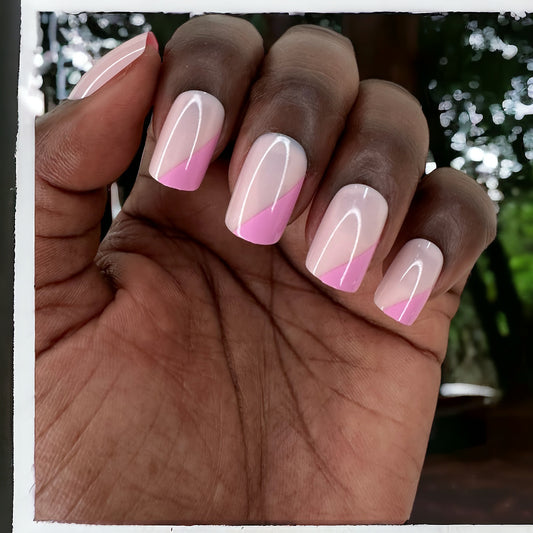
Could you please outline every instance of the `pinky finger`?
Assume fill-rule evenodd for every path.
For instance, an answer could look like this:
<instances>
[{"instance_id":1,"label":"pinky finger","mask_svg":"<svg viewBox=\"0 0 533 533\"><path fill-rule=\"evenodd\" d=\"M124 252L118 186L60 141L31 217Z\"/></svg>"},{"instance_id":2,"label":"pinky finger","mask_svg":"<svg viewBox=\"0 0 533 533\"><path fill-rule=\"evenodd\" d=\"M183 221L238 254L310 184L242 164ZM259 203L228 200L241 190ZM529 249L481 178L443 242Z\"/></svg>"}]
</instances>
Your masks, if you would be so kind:
<instances>
[{"instance_id":1,"label":"pinky finger","mask_svg":"<svg viewBox=\"0 0 533 533\"><path fill-rule=\"evenodd\" d=\"M410 325L414 323L430 297L436 297L454 288L460 292L469 273L482 252L494 238L496 233L496 210L483 189L473 180L464 174L451 168L443 168L434 171L423 180L418 188L394 247L385 262L388 267L383 278L376 291L374 301L383 312L401 324Z\"/></svg>"}]
</instances>

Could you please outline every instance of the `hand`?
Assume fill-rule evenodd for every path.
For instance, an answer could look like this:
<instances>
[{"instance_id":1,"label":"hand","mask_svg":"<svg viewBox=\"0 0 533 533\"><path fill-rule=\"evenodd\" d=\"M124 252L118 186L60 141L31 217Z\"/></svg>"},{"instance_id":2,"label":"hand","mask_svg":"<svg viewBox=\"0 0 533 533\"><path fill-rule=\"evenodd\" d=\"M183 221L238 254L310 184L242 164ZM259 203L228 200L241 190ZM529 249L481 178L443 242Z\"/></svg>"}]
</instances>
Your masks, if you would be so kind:
<instances>
[{"instance_id":1,"label":"hand","mask_svg":"<svg viewBox=\"0 0 533 533\"><path fill-rule=\"evenodd\" d=\"M427 124L417 101L399 86L375 79L359 83L353 48L346 38L318 27L298 26L283 35L264 58L261 38L249 23L229 16L196 17L179 28L167 46L162 64L149 40L140 56L101 87L62 104L36 124L36 518L62 521L108 523L402 523L409 517L431 428L450 321L473 263L495 234L495 213L488 198L473 180L452 169L438 169L422 179L428 144ZM187 93L177 106L199 97L211 121L212 147L185 170L173 169L179 148L163 151L176 116L175 98L190 89L210 93ZM154 112L136 185L101 245L99 231L108 186L126 169L140 141L143 121L153 102ZM152 175L176 187L196 187L214 150L202 187L188 193L162 185ZM281 233L292 210L291 220L278 244L262 246L245 241L273 242ZM245 224L272 202L259 224ZM284 150L278 157L264 149L271 142ZM182 144L194 134L181 124ZM283 165L289 186L279 186ZM406 264L392 263L401 251Z\"/></svg>"}]
</instances>

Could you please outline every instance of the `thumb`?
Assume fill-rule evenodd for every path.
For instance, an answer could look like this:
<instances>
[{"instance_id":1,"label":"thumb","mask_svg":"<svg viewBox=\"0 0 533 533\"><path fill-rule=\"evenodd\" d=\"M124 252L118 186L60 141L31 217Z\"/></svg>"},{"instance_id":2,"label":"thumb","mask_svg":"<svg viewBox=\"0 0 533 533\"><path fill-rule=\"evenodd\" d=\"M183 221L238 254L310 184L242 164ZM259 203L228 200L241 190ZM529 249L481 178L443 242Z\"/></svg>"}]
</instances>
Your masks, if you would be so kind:
<instances>
[{"instance_id":1,"label":"thumb","mask_svg":"<svg viewBox=\"0 0 533 533\"><path fill-rule=\"evenodd\" d=\"M87 191L109 184L126 169L137 149L141 137L144 120L151 106L160 64L156 38L151 32L138 36L124 43L100 59L89 72L84 75L67 100L51 112L38 120L36 126L36 177L54 186L70 191Z\"/></svg>"},{"instance_id":2,"label":"thumb","mask_svg":"<svg viewBox=\"0 0 533 533\"><path fill-rule=\"evenodd\" d=\"M106 285L93 263L99 242L100 224L106 205L106 187L126 170L136 152L141 139L144 120L152 104L160 66L156 37L151 32L136 37L124 43L98 61L73 90L69 99L36 121L35 182L35 247L36 325L37 341L42 340L45 346L50 339L64 335L67 329L98 312L97 307L107 304ZM67 315L72 319L70 324L61 324ZM54 310L62 307L61 321ZM91 305L84 297L85 291L90 297ZM76 309L64 310L66 303Z\"/></svg>"}]
</instances>

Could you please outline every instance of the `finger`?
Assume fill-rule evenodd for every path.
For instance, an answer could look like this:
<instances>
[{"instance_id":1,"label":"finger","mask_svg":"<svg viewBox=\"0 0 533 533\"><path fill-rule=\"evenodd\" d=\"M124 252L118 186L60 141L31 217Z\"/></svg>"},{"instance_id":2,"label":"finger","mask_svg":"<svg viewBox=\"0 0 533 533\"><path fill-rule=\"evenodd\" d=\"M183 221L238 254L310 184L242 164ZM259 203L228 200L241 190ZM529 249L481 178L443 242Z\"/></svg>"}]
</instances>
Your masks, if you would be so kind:
<instances>
[{"instance_id":1,"label":"finger","mask_svg":"<svg viewBox=\"0 0 533 533\"><path fill-rule=\"evenodd\" d=\"M395 84L378 80L369 80L361 83L357 101L349 117L341 140L311 207L307 221L307 239L310 245L306 260L307 269L324 284L349 293L357 291L374 255L376 265L388 254L397 236L424 168L428 147L428 127L420 106L414 97Z\"/></svg>"},{"instance_id":2,"label":"finger","mask_svg":"<svg viewBox=\"0 0 533 533\"><path fill-rule=\"evenodd\" d=\"M72 99L36 121L36 150L35 169L36 177L35 246L37 307L42 310L38 319L47 321L51 327L38 327L39 332L59 327L57 317L44 310L76 304L81 310L80 297L72 302L69 296L90 295L86 302L93 302L77 314L71 309L68 314L74 320L78 320L94 311L95 306L107 297L108 291L92 263L98 246L100 222L106 203L106 185L112 182L127 168L139 145L145 116L150 108L159 70L160 60L153 35L145 34L125 43L106 56L85 75L73 92ZM92 289L99 282L99 289Z\"/></svg>"},{"instance_id":3,"label":"finger","mask_svg":"<svg viewBox=\"0 0 533 533\"><path fill-rule=\"evenodd\" d=\"M105 204L105 186L115 180L127 167L137 149L141 136L144 119L150 107L159 68L159 56L154 46L147 46L147 35L143 34L144 46L137 37L111 52L115 58L130 56L133 42L133 50L143 50L134 63L122 64L123 69L103 85L97 86L110 71L106 56L80 80L81 89L74 88L73 94L84 98L65 102L51 112L36 121L36 246L40 267L36 275L37 288L42 285L71 275L74 261L74 270L79 270L93 258L98 241L98 227ZM70 238L71 253L66 258L60 251L66 247L66 238Z\"/></svg>"},{"instance_id":4,"label":"finger","mask_svg":"<svg viewBox=\"0 0 533 533\"><path fill-rule=\"evenodd\" d=\"M273 244L279 240L290 218L296 218L305 208L311 199L326 167L356 96L358 85L358 72L352 45L346 38L334 32L315 26L297 26L292 28L273 45L265 59L260 78L254 85L249 104L234 150L229 171L230 187L233 191L226 216L226 224L233 233L250 242L261 244Z\"/></svg>"},{"instance_id":5,"label":"finger","mask_svg":"<svg viewBox=\"0 0 533 533\"><path fill-rule=\"evenodd\" d=\"M434 171L422 181L417 191L394 248L385 264L388 268L375 294L375 303L387 315L404 325L412 325L431 296L436 300L438 296L452 290L460 294L465 280L481 253L496 236L496 211L488 196L476 182L461 172L448 168L442 168Z\"/></svg>"},{"instance_id":6,"label":"finger","mask_svg":"<svg viewBox=\"0 0 533 533\"><path fill-rule=\"evenodd\" d=\"M228 16L211 15L194 18L179 28L166 46L160 86L154 107L153 130L157 143L153 152L149 169L150 175L164 185L181 190L194 190L199 187L212 158L218 156L228 141L234 129L251 82L263 57L262 39L255 28L245 20Z\"/></svg>"}]
</instances>

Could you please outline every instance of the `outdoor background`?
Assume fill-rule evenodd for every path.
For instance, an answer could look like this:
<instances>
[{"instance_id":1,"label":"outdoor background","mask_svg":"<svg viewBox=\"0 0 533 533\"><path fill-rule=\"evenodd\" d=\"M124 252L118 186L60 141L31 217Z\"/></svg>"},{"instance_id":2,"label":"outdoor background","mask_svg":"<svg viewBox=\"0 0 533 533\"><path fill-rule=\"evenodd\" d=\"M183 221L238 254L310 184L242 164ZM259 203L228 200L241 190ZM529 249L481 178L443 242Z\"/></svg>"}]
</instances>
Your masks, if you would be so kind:
<instances>
[{"instance_id":1,"label":"outdoor background","mask_svg":"<svg viewBox=\"0 0 533 533\"><path fill-rule=\"evenodd\" d=\"M267 47L291 25L308 22L329 27L352 38L362 79L373 77L388 79L406 87L420 99L429 123L431 140L426 172L438 166L452 166L465 172L483 186L499 211L499 232L496 241L488 248L472 272L460 308L452 324L438 407L411 523L533 523L533 267L533 17L490 14L409 15L405 14L336 15L309 14L305 15L250 15L246 17L261 31ZM50 110L66 97L94 59L138 33L153 30L163 48L177 26L189 19L188 15L148 14L41 14L41 46L35 54L35 83L44 93L42 112ZM115 190L123 201L131 187L139 160L138 156ZM112 209L110 204L103 230L110 224Z\"/></svg>"}]
</instances>

